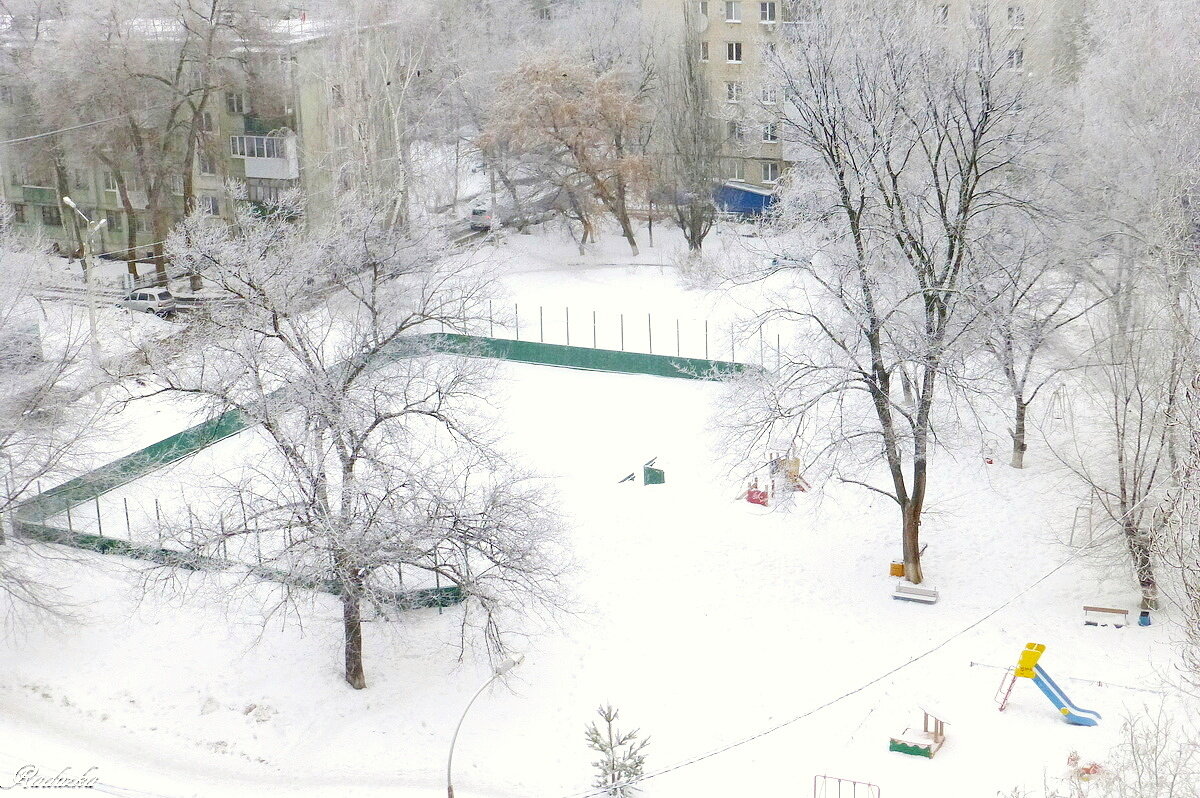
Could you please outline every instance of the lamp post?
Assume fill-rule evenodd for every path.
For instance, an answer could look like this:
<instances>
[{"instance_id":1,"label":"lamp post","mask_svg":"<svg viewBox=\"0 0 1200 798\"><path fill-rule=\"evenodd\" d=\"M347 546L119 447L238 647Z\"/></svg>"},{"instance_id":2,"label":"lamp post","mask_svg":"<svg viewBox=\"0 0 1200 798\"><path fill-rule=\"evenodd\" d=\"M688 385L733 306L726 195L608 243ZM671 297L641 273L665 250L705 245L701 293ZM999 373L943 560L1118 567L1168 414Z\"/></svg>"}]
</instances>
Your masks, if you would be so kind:
<instances>
[{"instance_id":1,"label":"lamp post","mask_svg":"<svg viewBox=\"0 0 1200 798\"><path fill-rule=\"evenodd\" d=\"M105 226L107 219L101 219L94 222L86 215L82 211L69 196L64 195L62 199L63 203L73 210L85 222L86 228L85 234L82 238L82 257L84 264L92 361L94 367L99 368L98 338L97 337L93 272L93 266L91 252L91 238Z\"/></svg>"},{"instance_id":2,"label":"lamp post","mask_svg":"<svg viewBox=\"0 0 1200 798\"><path fill-rule=\"evenodd\" d=\"M458 722L453 735L450 746L447 765L447 798L454 798L454 790L452 784L452 766L454 749L458 734L471 707L483 692L497 679L524 661L524 655L519 655L508 658L497 667L491 677L487 679L467 704Z\"/></svg>"}]
</instances>

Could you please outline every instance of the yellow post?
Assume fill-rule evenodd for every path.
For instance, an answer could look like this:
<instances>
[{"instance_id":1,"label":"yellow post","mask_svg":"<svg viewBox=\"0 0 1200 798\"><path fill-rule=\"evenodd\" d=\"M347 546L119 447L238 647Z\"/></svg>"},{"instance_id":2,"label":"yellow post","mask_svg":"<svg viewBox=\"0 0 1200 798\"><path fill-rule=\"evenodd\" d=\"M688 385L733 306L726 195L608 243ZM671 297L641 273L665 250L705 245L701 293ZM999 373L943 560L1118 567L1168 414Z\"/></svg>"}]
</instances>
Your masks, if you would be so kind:
<instances>
[{"instance_id":1,"label":"yellow post","mask_svg":"<svg viewBox=\"0 0 1200 798\"><path fill-rule=\"evenodd\" d=\"M1035 667L1041 655L1045 650L1045 645L1037 643L1028 643L1025 650L1020 654L1017 668L1015 670L1015 676L1029 678L1034 678L1036 674Z\"/></svg>"}]
</instances>

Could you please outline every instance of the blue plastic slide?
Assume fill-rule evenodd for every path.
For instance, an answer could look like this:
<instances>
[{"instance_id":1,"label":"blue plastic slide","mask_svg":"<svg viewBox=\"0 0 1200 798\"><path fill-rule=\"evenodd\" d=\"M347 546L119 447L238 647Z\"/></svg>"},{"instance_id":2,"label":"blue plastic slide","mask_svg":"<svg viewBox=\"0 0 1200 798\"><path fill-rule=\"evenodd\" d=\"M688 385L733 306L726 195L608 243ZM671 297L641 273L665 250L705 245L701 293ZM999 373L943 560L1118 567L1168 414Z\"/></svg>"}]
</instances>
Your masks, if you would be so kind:
<instances>
[{"instance_id":1,"label":"blue plastic slide","mask_svg":"<svg viewBox=\"0 0 1200 798\"><path fill-rule=\"evenodd\" d=\"M1095 726L1101 718L1100 714L1096 712L1079 708L1074 705L1061 689L1039 664L1035 668L1036 675L1032 680L1061 713L1068 722L1075 725L1088 726Z\"/></svg>"}]
</instances>

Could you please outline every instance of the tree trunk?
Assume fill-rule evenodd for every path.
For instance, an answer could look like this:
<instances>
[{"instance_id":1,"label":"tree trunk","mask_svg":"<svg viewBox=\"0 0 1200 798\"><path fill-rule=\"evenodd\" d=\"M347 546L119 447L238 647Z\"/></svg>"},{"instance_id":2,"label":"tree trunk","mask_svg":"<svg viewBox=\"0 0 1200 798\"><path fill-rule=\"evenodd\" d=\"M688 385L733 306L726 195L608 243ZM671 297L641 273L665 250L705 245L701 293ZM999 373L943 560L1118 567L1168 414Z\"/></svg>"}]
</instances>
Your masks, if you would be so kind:
<instances>
[{"instance_id":1,"label":"tree trunk","mask_svg":"<svg viewBox=\"0 0 1200 798\"><path fill-rule=\"evenodd\" d=\"M1135 574L1138 581L1142 596L1141 609L1149 610L1158 608L1158 589L1151 556L1151 545L1150 536L1135 524L1124 524L1124 531L1127 545L1134 565Z\"/></svg>"},{"instance_id":2,"label":"tree trunk","mask_svg":"<svg viewBox=\"0 0 1200 798\"><path fill-rule=\"evenodd\" d=\"M920 584L923 580L923 574L920 557L919 537L923 499L917 498L908 501L902 508L902 536L903 556L906 579L913 584ZM923 490L918 494L923 496Z\"/></svg>"},{"instance_id":3,"label":"tree trunk","mask_svg":"<svg viewBox=\"0 0 1200 798\"><path fill-rule=\"evenodd\" d=\"M348 578L349 584L344 584L342 593L344 634L345 674L346 681L355 689L364 689L366 685L363 661L362 627L359 594L361 579L356 568Z\"/></svg>"},{"instance_id":4,"label":"tree trunk","mask_svg":"<svg viewBox=\"0 0 1200 798\"><path fill-rule=\"evenodd\" d=\"M1015 401L1015 417L1012 435L1013 446L1010 466L1019 469L1024 468L1024 454L1027 449L1026 436L1026 425L1027 403L1018 397Z\"/></svg>"},{"instance_id":5,"label":"tree trunk","mask_svg":"<svg viewBox=\"0 0 1200 798\"><path fill-rule=\"evenodd\" d=\"M618 217L622 230L623 235L627 240L631 248L632 256L639 256L639 250L629 217L628 212L623 209Z\"/></svg>"}]
</instances>

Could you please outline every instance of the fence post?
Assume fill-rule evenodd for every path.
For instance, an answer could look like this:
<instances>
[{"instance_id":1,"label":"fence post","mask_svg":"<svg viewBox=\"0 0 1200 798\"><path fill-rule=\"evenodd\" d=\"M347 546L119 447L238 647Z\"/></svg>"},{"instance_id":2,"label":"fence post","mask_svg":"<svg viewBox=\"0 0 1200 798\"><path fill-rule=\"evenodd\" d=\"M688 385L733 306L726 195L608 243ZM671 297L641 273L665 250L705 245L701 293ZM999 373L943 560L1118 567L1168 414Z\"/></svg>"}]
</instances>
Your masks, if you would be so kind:
<instances>
[{"instance_id":1,"label":"fence post","mask_svg":"<svg viewBox=\"0 0 1200 798\"><path fill-rule=\"evenodd\" d=\"M73 525L70 505L68 503L66 510L67 519L68 523L68 530L70 534L73 534Z\"/></svg>"},{"instance_id":2,"label":"fence post","mask_svg":"<svg viewBox=\"0 0 1200 798\"><path fill-rule=\"evenodd\" d=\"M519 326L519 305L514 303L515 336L515 340L520 341Z\"/></svg>"},{"instance_id":3,"label":"fence post","mask_svg":"<svg viewBox=\"0 0 1200 798\"><path fill-rule=\"evenodd\" d=\"M652 325L651 314L647 313L648 325L648 343L649 353L653 355L652 330Z\"/></svg>"},{"instance_id":4,"label":"fence post","mask_svg":"<svg viewBox=\"0 0 1200 798\"><path fill-rule=\"evenodd\" d=\"M489 299L488 306L489 335L489 337L494 338L494 328L493 305L492 300Z\"/></svg>"},{"instance_id":5,"label":"fence post","mask_svg":"<svg viewBox=\"0 0 1200 798\"><path fill-rule=\"evenodd\" d=\"M620 315L620 347L621 351L625 351L624 342L624 333L623 316L623 312Z\"/></svg>"},{"instance_id":6,"label":"fence post","mask_svg":"<svg viewBox=\"0 0 1200 798\"><path fill-rule=\"evenodd\" d=\"M709 352L708 329L708 321L706 318L704 321L704 347L705 359L709 359Z\"/></svg>"},{"instance_id":7,"label":"fence post","mask_svg":"<svg viewBox=\"0 0 1200 798\"><path fill-rule=\"evenodd\" d=\"M677 349L677 356L681 356L681 343L680 326L680 322L678 318L676 320L676 327Z\"/></svg>"},{"instance_id":8,"label":"fence post","mask_svg":"<svg viewBox=\"0 0 1200 798\"><path fill-rule=\"evenodd\" d=\"M592 314L593 320L593 349L599 348L597 346L597 323L596 312L594 309Z\"/></svg>"},{"instance_id":9,"label":"fence post","mask_svg":"<svg viewBox=\"0 0 1200 798\"><path fill-rule=\"evenodd\" d=\"M126 522L127 532L127 538L131 539L131 528L129 512L128 507L128 501L127 497L123 497L124 511L125 518Z\"/></svg>"},{"instance_id":10,"label":"fence post","mask_svg":"<svg viewBox=\"0 0 1200 798\"><path fill-rule=\"evenodd\" d=\"M781 370L781 335L777 332L777 371Z\"/></svg>"},{"instance_id":11,"label":"fence post","mask_svg":"<svg viewBox=\"0 0 1200 798\"><path fill-rule=\"evenodd\" d=\"M543 306L539 306L539 341L544 343L544 310Z\"/></svg>"},{"instance_id":12,"label":"fence post","mask_svg":"<svg viewBox=\"0 0 1200 798\"><path fill-rule=\"evenodd\" d=\"M731 338L731 361L736 363L735 341L735 337L734 328L731 322L730 336Z\"/></svg>"},{"instance_id":13,"label":"fence post","mask_svg":"<svg viewBox=\"0 0 1200 798\"><path fill-rule=\"evenodd\" d=\"M566 307L565 310L566 332L566 345L570 346L570 324L569 307Z\"/></svg>"},{"instance_id":14,"label":"fence post","mask_svg":"<svg viewBox=\"0 0 1200 798\"><path fill-rule=\"evenodd\" d=\"M98 494L94 499L98 530L99 535L103 537L103 532L99 499Z\"/></svg>"}]
</instances>

